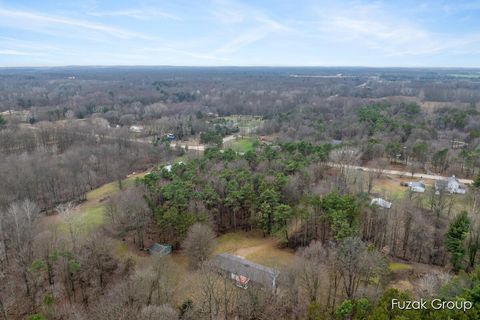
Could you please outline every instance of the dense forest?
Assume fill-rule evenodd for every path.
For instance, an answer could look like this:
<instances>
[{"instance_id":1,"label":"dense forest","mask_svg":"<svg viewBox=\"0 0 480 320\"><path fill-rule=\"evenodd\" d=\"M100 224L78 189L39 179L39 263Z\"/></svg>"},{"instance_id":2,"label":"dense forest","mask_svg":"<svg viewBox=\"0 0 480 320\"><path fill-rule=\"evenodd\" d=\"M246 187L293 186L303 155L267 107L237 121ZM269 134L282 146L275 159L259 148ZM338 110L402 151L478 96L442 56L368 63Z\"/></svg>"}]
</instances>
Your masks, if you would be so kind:
<instances>
[{"instance_id":1,"label":"dense forest","mask_svg":"<svg viewBox=\"0 0 480 320\"><path fill-rule=\"evenodd\" d=\"M81 68L16 68L0 69L0 319L370 319L478 319L480 315L479 275L480 235L480 77L477 70L429 69L322 68ZM215 257L226 252L268 267L277 276L273 291L256 284L238 287L214 265ZM402 311L391 307L392 298L403 301L417 299L457 301L456 309ZM152 244L167 244L173 252L161 257L152 254ZM473 303L465 311L465 301ZM412 188L414 182L424 191Z\"/></svg>"}]
</instances>

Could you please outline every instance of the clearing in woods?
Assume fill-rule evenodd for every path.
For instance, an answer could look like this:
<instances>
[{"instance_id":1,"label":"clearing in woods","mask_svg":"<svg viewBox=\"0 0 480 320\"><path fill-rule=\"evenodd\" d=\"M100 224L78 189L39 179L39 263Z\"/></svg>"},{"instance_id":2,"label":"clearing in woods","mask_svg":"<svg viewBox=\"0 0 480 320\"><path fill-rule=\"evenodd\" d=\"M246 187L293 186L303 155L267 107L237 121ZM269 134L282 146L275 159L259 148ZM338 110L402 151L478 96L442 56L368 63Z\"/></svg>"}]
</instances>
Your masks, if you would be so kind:
<instances>
[{"instance_id":1,"label":"clearing in woods","mask_svg":"<svg viewBox=\"0 0 480 320\"><path fill-rule=\"evenodd\" d=\"M295 255L293 250L281 248L279 240L272 237L264 237L260 230L247 232L241 231L227 233L218 237L216 246L213 255L221 253L230 253L260 264L275 268L279 268L289 265L292 261ZM119 191L118 182L111 182L91 191L87 195L87 201L74 208L69 217L50 216L45 218L58 225L61 231L68 233L71 224L82 234L86 236L104 223L104 212L105 204L103 200ZM391 262L388 266L393 277L388 287L400 288L408 290L414 289L412 281L425 271L414 264ZM114 254L121 259L133 258L138 266L142 268L149 266L153 260L148 258L148 254L138 251L134 246L113 238L115 245ZM386 192L392 195L398 195L402 192L406 192L406 188L400 186L400 181L407 181L409 178L389 177L382 177L375 182L374 192ZM169 259L177 266L177 276L190 278L192 285L198 281L198 274L189 270L187 258L181 251L172 254ZM136 178L144 176L147 172L129 175L123 182L124 187L134 186ZM188 288L180 288L178 295L183 298L187 296Z\"/></svg>"},{"instance_id":2,"label":"clearing in woods","mask_svg":"<svg viewBox=\"0 0 480 320\"><path fill-rule=\"evenodd\" d=\"M229 141L223 145L225 148L229 148L237 152L241 153L245 153L249 151L252 151L253 149L254 142L255 140L251 138L237 138L237 139Z\"/></svg>"},{"instance_id":3,"label":"clearing in woods","mask_svg":"<svg viewBox=\"0 0 480 320\"><path fill-rule=\"evenodd\" d=\"M261 264L272 267L279 267L288 265L294 257L294 253L293 250L285 249L279 247L279 242L277 239L270 237L263 237L262 231L257 231L245 232L240 231L236 232L233 232L222 235L217 238L217 246L214 254L225 253L230 253Z\"/></svg>"},{"instance_id":4,"label":"clearing in woods","mask_svg":"<svg viewBox=\"0 0 480 320\"><path fill-rule=\"evenodd\" d=\"M68 231L70 223L81 234L88 234L104 223L104 212L105 204L103 201L107 197L116 193L120 190L118 182L116 181L104 185L87 193L87 200L78 206L74 208L68 217L58 217L59 227L61 231ZM138 173L130 175L122 181L122 187L126 188L134 185L137 178L143 177L147 172Z\"/></svg>"}]
</instances>

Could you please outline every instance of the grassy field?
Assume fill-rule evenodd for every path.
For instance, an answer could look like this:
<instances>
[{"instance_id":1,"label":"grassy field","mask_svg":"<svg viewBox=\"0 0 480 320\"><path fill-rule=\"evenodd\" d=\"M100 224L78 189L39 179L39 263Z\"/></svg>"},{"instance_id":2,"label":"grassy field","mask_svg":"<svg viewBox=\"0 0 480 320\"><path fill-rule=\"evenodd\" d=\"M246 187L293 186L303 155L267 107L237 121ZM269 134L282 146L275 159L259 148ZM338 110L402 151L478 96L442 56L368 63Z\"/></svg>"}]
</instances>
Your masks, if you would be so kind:
<instances>
[{"instance_id":1,"label":"grassy field","mask_svg":"<svg viewBox=\"0 0 480 320\"><path fill-rule=\"evenodd\" d=\"M87 201L94 200L99 200L105 197L113 194L119 191L119 183L116 181L104 185L87 193ZM122 180L122 187L129 187L135 185L136 178L141 178L147 173L145 172L139 173L128 176L126 179Z\"/></svg>"},{"instance_id":2,"label":"grassy field","mask_svg":"<svg viewBox=\"0 0 480 320\"><path fill-rule=\"evenodd\" d=\"M412 266L407 264L396 262L390 262L389 265L389 270L392 272L397 272L401 271L410 270L412 269Z\"/></svg>"},{"instance_id":3,"label":"grassy field","mask_svg":"<svg viewBox=\"0 0 480 320\"><path fill-rule=\"evenodd\" d=\"M70 224L76 230L82 234L88 234L100 226L104 223L104 212L105 204L100 201L108 196L115 194L120 190L118 182L113 182L104 185L87 193L87 201L78 206L68 217L62 217L59 226L59 230L66 232L70 229ZM137 174L131 175L122 181L123 188L135 185L136 178L143 177L146 173L139 173Z\"/></svg>"},{"instance_id":4,"label":"grassy field","mask_svg":"<svg viewBox=\"0 0 480 320\"><path fill-rule=\"evenodd\" d=\"M214 254L224 253L228 253L240 256L246 259L262 264L273 267L278 267L288 265L294 257L293 251L277 247L279 243L277 239L270 237L263 237L262 233L258 231L253 231L251 232L234 232L222 235L217 240L217 245Z\"/></svg>"},{"instance_id":5,"label":"grassy field","mask_svg":"<svg viewBox=\"0 0 480 320\"><path fill-rule=\"evenodd\" d=\"M82 206L76 209L67 217L62 220L59 225L59 230L66 233L69 231L70 227L72 227L81 234L87 234L91 232L99 226L104 223L104 205L100 203L90 204Z\"/></svg>"},{"instance_id":6,"label":"grassy field","mask_svg":"<svg viewBox=\"0 0 480 320\"><path fill-rule=\"evenodd\" d=\"M225 148L230 148L237 152L241 153L245 153L253 150L254 139L250 138L240 138L238 139L232 140L225 144Z\"/></svg>"}]
</instances>

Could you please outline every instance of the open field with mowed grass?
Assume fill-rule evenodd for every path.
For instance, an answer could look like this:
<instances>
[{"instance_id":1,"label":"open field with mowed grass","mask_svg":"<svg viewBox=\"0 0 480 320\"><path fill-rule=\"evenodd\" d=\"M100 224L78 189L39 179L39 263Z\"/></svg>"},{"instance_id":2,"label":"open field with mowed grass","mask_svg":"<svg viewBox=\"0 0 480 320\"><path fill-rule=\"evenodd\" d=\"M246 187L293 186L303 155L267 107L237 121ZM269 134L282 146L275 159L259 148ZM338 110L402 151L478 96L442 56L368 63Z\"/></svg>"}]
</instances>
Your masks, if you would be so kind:
<instances>
[{"instance_id":1,"label":"open field with mowed grass","mask_svg":"<svg viewBox=\"0 0 480 320\"><path fill-rule=\"evenodd\" d=\"M70 228L70 224L73 224L74 229L81 234L87 235L98 227L104 223L104 211L105 205L101 200L120 191L118 182L113 182L104 185L87 193L87 201L74 208L72 212L67 217L60 217L59 224L59 230L63 232L68 232ZM121 182L124 188L134 185L137 178L143 177L148 172L143 172L128 176L128 177Z\"/></svg>"},{"instance_id":2,"label":"open field with mowed grass","mask_svg":"<svg viewBox=\"0 0 480 320\"><path fill-rule=\"evenodd\" d=\"M229 148L237 152L241 153L245 153L253 150L254 139L250 138L239 138L234 140L233 140L226 143L224 147Z\"/></svg>"},{"instance_id":3,"label":"open field with mowed grass","mask_svg":"<svg viewBox=\"0 0 480 320\"><path fill-rule=\"evenodd\" d=\"M224 253L228 253L239 256L257 263L272 267L279 267L288 265L292 260L294 256L293 250L285 249L279 247L279 242L277 239L270 237L264 237L261 231L244 232L240 231L238 232L233 232L222 235L217 238L217 245L214 254Z\"/></svg>"}]
</instances>

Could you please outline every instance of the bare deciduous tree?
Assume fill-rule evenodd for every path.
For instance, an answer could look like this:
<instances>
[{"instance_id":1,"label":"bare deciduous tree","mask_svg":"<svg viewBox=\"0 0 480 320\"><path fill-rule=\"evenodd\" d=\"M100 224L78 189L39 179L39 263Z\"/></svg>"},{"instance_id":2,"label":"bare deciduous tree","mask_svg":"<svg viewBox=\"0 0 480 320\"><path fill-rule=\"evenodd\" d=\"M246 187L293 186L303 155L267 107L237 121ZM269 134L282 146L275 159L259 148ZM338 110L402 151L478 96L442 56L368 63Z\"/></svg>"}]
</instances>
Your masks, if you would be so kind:
<instances>
[{"instance_id":1,"label":"bare deciduous tree","mask_svg":"<svg viewBox=\"0 0 480 320\"><path fill-rule=\"evenodd\" d=\"M206 225L207 224L195 223L189 230L187 236L182 245L183 248L189 260L191 268L198 268L201 264L207 260L212 253L215 245L215 234L210 226Z\"/></svg>"}]
</instances>

